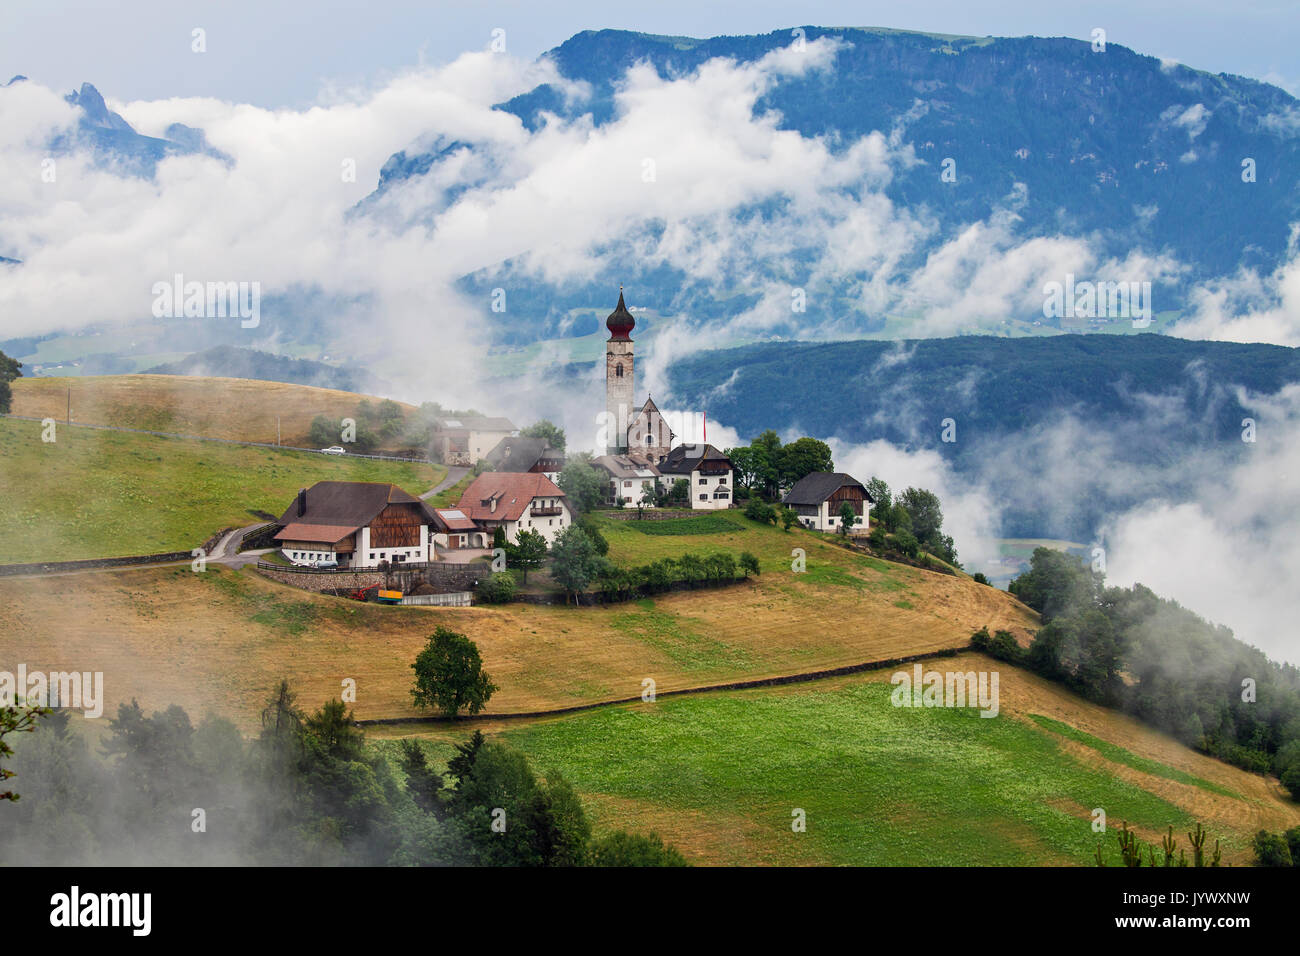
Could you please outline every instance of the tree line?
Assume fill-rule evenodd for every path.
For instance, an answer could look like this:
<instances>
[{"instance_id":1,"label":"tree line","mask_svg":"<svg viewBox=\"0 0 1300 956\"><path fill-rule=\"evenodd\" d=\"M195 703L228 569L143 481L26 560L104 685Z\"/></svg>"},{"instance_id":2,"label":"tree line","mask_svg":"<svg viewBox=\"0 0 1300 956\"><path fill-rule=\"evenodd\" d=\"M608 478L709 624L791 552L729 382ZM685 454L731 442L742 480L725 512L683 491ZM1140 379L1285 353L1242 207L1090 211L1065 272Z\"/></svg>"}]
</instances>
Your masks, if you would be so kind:
<instances>
[{"instance_id":1,"label":"tree line","mask_svg":"<svg viewBox=\"0 0 1300 956\"><path fill-rule=\"evenodd\" d=\"M979 631L972 638L973 646L1066 685L1089 699L1123 711L1178 738L1191 747L1248 770L1275 774L1294 798L1300 800L1300 668L1271 661L1263 652L1235 638L1229 628L1210 623L1171 600L1161 598L1139 583L1130 588L1105 587L1103 574L1064 552L1041 547L1034 550L1029 569L1010 583L1009 591L1041 614L1043 625L1028 648L1021 648L1010 633Z\"/></svg>"},{"instance_id":2,"label":"tree line","mask_svg":"<svg viewBox=\"0 0 1300 956\"><path fill-rule=\"evenodd\" d=\"M16 749L13 764L19 799L0 803L0 860L9 865L452 865L497 866L685 865L683 857L657 837L620 832L596 836L572 787L559 774L537 775L523 754L478 732L458 746L445 768L438 768L418 741L403 741L396 771L367 741L344 702L332 700L310 714L300 708L287 681L280 681L264 704L259 735L246 741L230 720L209 714L195 727L185 710L175 705L149 715L135 702L120 705L96 754L65 709L46 713Z\"/></svg>"}]
</instances>

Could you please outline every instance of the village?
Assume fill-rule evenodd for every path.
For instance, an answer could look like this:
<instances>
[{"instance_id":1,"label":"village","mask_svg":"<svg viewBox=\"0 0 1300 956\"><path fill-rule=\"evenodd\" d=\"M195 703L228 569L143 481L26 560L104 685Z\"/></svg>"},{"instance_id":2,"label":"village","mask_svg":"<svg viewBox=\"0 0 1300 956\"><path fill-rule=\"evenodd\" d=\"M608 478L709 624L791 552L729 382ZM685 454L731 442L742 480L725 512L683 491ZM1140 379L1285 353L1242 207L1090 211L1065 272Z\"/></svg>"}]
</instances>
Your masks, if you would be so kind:
<instances>
[{"instance_id":1,"label":"village","mask_svg":"<svg viewBox=\"0 0 1300 956\"><path fill-rule=\"evenodd\" d=\"M573 460L547 436L527 435L507 417L449 415L436 420L431 443L431 456L468 481L454 504L437 507L393 484L323 480L300 491L274 524L272 556L258 568L289 584L390 603L471 603L470 592L509 565L535 567L592 510L617 520L670 520L737 507L737 469L727 453L708 443L683 443L651 397L636 402L633 320L620 289L617 305L606 321L606 446L600 455L581 454ZM808 531L865 535L869 529L872 498L863 482L842 472L813 471L774 491L781 507ZM566 480L566 465L580 466L587 480ZM403 593L401 587L420 589L420 594ZM599 539L589 524L584 533Z\"/></svg>"}]
</instances>

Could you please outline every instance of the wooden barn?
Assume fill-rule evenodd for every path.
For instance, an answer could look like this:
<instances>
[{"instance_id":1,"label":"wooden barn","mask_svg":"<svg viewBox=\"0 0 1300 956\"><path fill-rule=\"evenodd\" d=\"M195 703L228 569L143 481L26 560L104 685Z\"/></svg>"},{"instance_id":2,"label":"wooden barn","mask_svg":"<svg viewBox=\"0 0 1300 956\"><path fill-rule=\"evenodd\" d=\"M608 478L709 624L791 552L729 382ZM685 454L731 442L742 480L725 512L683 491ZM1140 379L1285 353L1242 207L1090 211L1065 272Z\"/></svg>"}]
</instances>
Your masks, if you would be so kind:
<instances>
[{"instance_id":1,"label":"wooden barn","mask_svg":"<svg viewBox=\"0 0 1300 956\"><path fill-rule=\"evenodd\" d=\"M795 511L801 524L813 530L824 531L838 531L841 523L840 513L843 502L849 502L858 518L854 528L867 530L870 504L874 503L865 487L853 477L844 473L814 472L799 480L783 498L783 503Z\"/></svg>"},{"instance_id":2,"label":"wooden barn","mask_svg":"<svg viewBox=\"0 0 1300 956\"><path fill-rule=\"evenodd\" d=\"M301 491L279 519L280 530L275 536L286 558L294 563L309 566L337 566L341 568L372 568L385 561L391 564L433 561L436 553L430 528L435 519L432 510L423 502L390 483L323 481Z\"/></svg>"}]
</instances>

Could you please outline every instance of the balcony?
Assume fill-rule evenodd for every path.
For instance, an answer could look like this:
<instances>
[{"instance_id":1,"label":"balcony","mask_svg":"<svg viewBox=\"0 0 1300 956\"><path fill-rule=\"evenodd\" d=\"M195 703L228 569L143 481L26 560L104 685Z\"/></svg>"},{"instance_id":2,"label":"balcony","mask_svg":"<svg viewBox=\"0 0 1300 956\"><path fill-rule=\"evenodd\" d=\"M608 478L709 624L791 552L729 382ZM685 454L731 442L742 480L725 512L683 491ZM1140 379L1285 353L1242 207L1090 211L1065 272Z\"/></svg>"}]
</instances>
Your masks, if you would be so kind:
<instances>
[{"instance_id":1,"label":"balcony","mask_svg":"<svg viewBox=\"0 0 1300 956\"><path fill-rule=\"evenodd\" d=\"M534 505L530 511L530 515L534 517L559 516L563 514L563 510L561 506L547 507L539 507Z\"/></svg>"}]
</instances>

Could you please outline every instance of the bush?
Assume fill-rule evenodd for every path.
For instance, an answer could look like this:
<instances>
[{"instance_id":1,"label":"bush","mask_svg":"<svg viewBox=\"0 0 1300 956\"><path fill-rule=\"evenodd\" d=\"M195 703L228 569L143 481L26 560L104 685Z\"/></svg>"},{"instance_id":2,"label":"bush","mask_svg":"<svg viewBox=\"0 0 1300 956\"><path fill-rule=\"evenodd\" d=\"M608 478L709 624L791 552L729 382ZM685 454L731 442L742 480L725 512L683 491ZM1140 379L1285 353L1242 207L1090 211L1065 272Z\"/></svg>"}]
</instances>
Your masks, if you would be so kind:
<instances>
[{"instance_id":1,"label":"bush","mask_svg":"<svg viewBox=\"0 0 1300 956\"><path fill-rule=\"evenodd\" d=\"M893 544L898 551L907 556L914 559L918 556L920 549L918 540L912 532L905 530L900 530L893 537Z\"/></svg>"},{"instance_id":2,"label":"bush","mask_svg":"<svg viewBox=\"0 0 1300 956\"><path fill-rule=\"evenodd\" d=\"M1281 783L1289 792L1293 800L1300 801L1300 764L1294 764L1282 772L1281 777Z\"/></svg>"},{"instance_id":3,"label":"bush","mask_svg":"<svg viewBox=\"0 0 1300 956\"><path fill-rule=\"evenodd\" d=\"M1271 768L1271 760L1267 753L1256 749L1240 745L1232 745L1220 757L1226 761L1249 772L1258 773L1268 773Z\"/></svg>"},{"instance_id":4,"label":"bush","mask_svg":"<svg viewBox=\"0 0 1300 956\"><path fill-rule=\"evenodd\" d=\"M888 536L884 527L879 524L872 529L868 535L868 543L870 547L877 551L882 551L886 550L888 542Z\"/></svg>"},{"instance_id":5,"label":"bush","mask_svg":"<svg viewBox=\"0 0 1300 956\"><path fill-rule=\"evenodd\" d=\"M743 573L747 576L752 573L757 577L760 573L760 569L759 562L756 556L747 551L743 551L740 556L739 561L739 566Z\"/></svg>"},{"instance_id":6,"label":"bush","mask_svg":"<svg viewBox=\"0 0 1300 956\"><path fill-rule=\"evenodd\" d=\"M771 524L775 522L777 517L775 509L770 505L755 497L749 499L744 510L745 517L764 524Z\"/></svg>"},{"instance_id":7,"label":"bush","mask_svg":"<svg viewBox=\"0 0 1300 956\"><path fill-rule=\"evenodd\" d=\"M1019 662L1022 658L1024 653L1012 634L1004 630L999 630L991 638L986 627L972 634L971 643L973 648L988 654L1000 660L1011 662Z\"/></svg>"},{"instance_id":8,"label":"bush","mask_svg":"<svg viewBox=\"0 0 1300 956\"><path fill-rule=\"evenodd\" d=\"M989 585L989 582L986 576L981 572L976 572L972 575L972 579L977 583L985 585Z\"/></svg>"},{"instance_id":9,"label":"bush","mask_svg":"<svg viewBox=\"0 0 1300 956\"><path fill-rule=\"evenodd\" d=\"M479 581L476 591L478 598L485 603L500 604L509 602L514 596L517 589L516 582L513 575L508 572L495 572Z\"/></svg>"},{"instance_id":10,"label":"bush","mask_svg":"<svg viewBox=\"0 0 1300 956\"><path fill-rule=\"evenodd\" d=\"M1270 833L1261 829L1254 838L1253 845L1257 860L1257 865L1275 867L1290 867L1294 865L1293 859L1287 840L1280 834Z\"/></svg>"},{"instance_id":11,"label":"bush","mask_svg":"<svg viewBox=\"0 0 1300 956\"><path fill-rule=\"evenodd\" d=\"M679 852L670 846L666 846L656 832L645 836L618 831L592 842L589 848L589 865L600 867L682 867L690 865Z\"/></svg>"},{"instance_id":12,"label":"bush","mask_svg":"<svg viewBox=\"0 0 1300 956\"><path fill-rule=\"evenodd\" d=\"M590 540L597 555L602 556L607 555L609 548L608 542L600 531L595 522L587 515L578 519L575 524L583 531Z\"/></svg>"}]
</instances>

